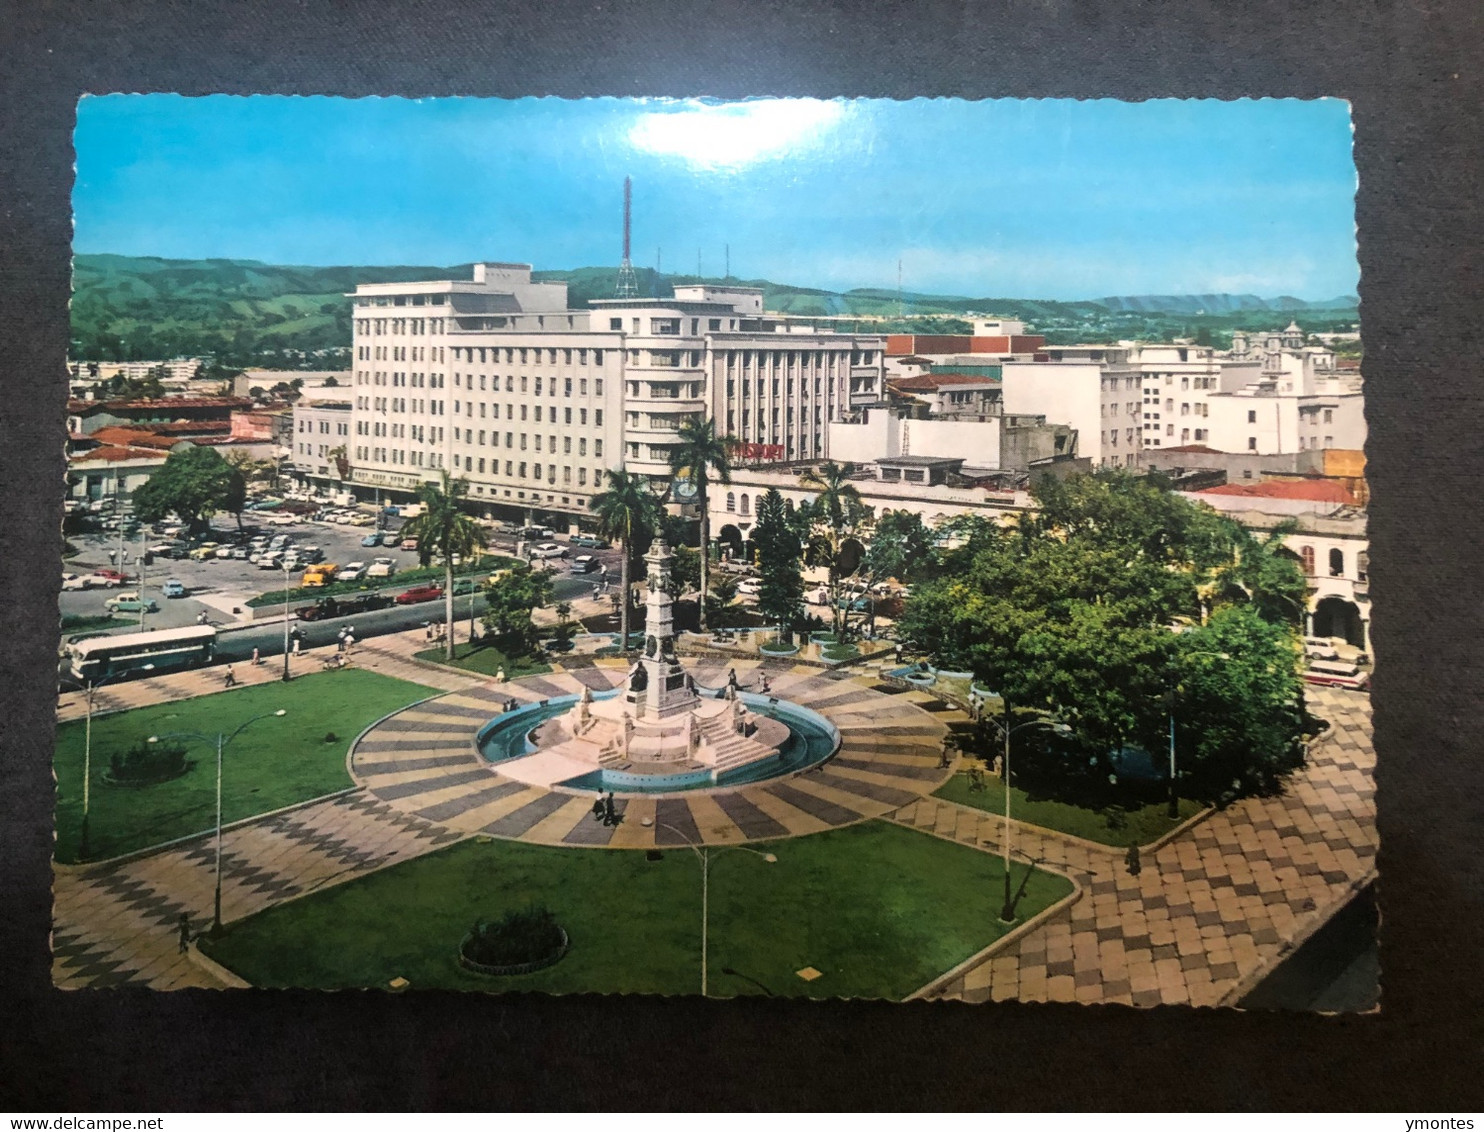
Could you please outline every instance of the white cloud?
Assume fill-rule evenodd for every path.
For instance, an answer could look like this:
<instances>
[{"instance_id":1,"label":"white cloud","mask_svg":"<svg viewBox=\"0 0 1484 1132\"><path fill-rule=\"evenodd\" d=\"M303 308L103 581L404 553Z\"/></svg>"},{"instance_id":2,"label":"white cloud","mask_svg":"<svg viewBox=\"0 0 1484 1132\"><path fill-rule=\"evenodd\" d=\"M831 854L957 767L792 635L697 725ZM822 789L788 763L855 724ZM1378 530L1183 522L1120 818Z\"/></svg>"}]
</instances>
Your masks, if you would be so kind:
<instances>
[{"instance_id":1,"label":"white cloud","mask_svg":"<svg viewBox=\"0 0 1484 1132\"><path fill-rule=\"evenodd\" d=\"M628 132L628 140L636 149L662 156L678 157L700 168L731 171L762 160L786 157L795 158L818 145L845 117L847 110L843 101L793 100L760 100L714 105L693 100L642 114Z\"/></svg>"}]
</instances>

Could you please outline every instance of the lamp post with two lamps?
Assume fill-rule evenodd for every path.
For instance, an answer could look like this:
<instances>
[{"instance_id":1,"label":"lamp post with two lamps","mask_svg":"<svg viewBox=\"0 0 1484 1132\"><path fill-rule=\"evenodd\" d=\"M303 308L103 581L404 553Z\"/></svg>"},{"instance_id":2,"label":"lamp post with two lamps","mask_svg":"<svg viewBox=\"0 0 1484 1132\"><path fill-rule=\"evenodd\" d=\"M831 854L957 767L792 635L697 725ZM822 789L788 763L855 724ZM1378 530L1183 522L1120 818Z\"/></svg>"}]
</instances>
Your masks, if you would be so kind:
<instances>
[{"instance_id":1,"label":"lamp post with two lamps","mask_svg":"<svg viewBox=\"0 0 1484 1132\"><path fill-rule=\"evenodd\" d=\"M1005 923L1012 923L1018 898L1012 894L1011 879L1012 826L1011 820L1011 737L1017 732L1034 727L1046 727L1056 734L1065 736L1071 734L1071 729L1067 724L1047 719L1036 719L1010 726L1009 702L1005 699L1005 723L988 716L983 720L994 728L1003 740L1003 779L1005 803L1003 849L1004 897L1000 920Z\"/></svg>"},{"instance_id":2,"label":"lamp post with two lamps","mask_svg":"<svg viewBox=\"0 0 1484 1132\"><path fill-rule=\"evenodd\" d=\"M702 879L701 964L701 996L708 996L709 871L712 858L733 850L745 852L757 857L769 864L777 863L777 858L772 852L765 852L742 845L726 846L713 850L708 846L698 845L683 831L666 823L658 823L659 828L667 829L681 837L686 847L694 853L701 865ZM642 824L647 825L656 824L647 819Z\"/></svg>"},{"instance_id":3,"label":"lamp post with two lamps","mask_svg":"<svg viewBox=\"0 0 1484 1132\"><path fill-rule=\"evenodd\" d=\"M284 575L283 589L284 597L283 620L283 662L282 681L287 682L291 680L290 667L290 615L289 611L290 571L287 562L287 554L282 563Z\"/></svg>"},{"instance_id":4,"label":"lamp post with two lamps","mask_svg":"<svg viewBox=\"0 0 1484 1132\"><path fill-rule=\"evenodd\" d=\"M135 671L152 671L156 666L149 662L138 669L88 681L85 690L85 701L86 709L83 790L83 810L79 848L79 860L87 860L91 855L90 834L91 727L94 705L94 695L97 689L110 681L130 675Z\"/></svg>"},{"instance_id":5,"label":"lamp post with two lamps","mask_svg":"<svg viewBox=\"0 0 1484 1132\"><path fill-rule=\"evenodd\" d=\"M196 740L216 746L216 791L215 846L215 884L213 922L209 933L213 936L219 935L222 929L221 911L222 891L222 806L223 756L224 748L243 731L254 723L269 717L282 717L287 714L283 708L252 717L229 733L218 732L215 736L193 732L177 732L148 736L148 742L156 743L163 739L177 739Z\"/></svg>"}]
</instances>

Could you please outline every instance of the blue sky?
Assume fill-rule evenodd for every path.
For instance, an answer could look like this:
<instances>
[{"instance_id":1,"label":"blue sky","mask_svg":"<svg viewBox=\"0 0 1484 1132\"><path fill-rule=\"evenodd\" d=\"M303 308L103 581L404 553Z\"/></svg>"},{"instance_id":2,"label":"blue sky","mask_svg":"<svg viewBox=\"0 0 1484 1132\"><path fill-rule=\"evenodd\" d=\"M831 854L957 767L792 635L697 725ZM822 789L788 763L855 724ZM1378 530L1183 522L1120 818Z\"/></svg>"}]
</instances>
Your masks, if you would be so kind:
<instances>
[{"instance_id":1,"label":"blue sky","mask_svg":"<svg viewBox=\"0 0 1484 1132\"><path fill-rule=\"evenodd\" d=\"M1084 298L1126 294L1232 292L1324 299L1356 291L1351 125L1344 101L807 101L716 104L654 100L432 100L112 95L81 100L76 135L75 250L177 258L232 257L290 264L458 264L480 259L530 262L542 270L616 264L620 255L622 178L634 180L633 262L677 272L721 273L728 243L733 275L823 288L896 287L899 258L905 289L973 297Z\"/></svg>"}]
</instances>

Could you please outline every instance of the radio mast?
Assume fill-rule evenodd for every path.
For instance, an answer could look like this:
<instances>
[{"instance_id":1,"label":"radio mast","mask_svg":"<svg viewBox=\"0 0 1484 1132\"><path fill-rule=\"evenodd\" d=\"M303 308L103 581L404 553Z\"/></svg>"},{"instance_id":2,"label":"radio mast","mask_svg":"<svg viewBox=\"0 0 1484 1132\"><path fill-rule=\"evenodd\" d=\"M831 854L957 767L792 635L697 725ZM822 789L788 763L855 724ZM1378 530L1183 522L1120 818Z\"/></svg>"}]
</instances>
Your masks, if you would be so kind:
<instances>
[{"instance_id":1,"label":"radio mast","mask_svg":"<svg viewBox=\"0 0 1484 1132\"><path fill-rule=\"evenodd\" d=\"M631 179L626 176L624 185L622 260L619 268L615 292L615 298L633 298L638 296L637 280L631 260Z\"/></svg>"}]
</instances>

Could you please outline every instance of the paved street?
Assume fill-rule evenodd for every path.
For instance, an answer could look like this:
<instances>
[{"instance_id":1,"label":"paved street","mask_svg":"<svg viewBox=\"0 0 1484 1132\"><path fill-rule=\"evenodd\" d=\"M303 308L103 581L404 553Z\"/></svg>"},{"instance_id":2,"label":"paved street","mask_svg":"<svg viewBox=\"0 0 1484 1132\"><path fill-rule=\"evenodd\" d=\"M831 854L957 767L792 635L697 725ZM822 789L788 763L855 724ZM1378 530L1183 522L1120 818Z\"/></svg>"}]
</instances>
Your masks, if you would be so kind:
<instances>
[{"instance_id":1,"label":"paved street","mask_svg":"<svg viewBox=\"0 0 1484 1132\"><path fill-rule=\"evenodd\" d=\"M813 705L840 726L847 746L820 771L717 796L630 800L624 824L610 829L590 822L583 799L509 783L479 764L463 739L450 748L447 728L455 716L467 723L495 714L497 698L536 699L614 683L620 670L613 664L572 657L553 674L498 686L410 659L426 643L420 633L400 633L357 646L354 663L451 693L393 717L385 740L369 734L354 758L356 788L338 796L237 824L225 837L223 910L228 923L279 902L389 866L468 836L483 835L578 847L644 848L674 840L663 826L682 828L697 840L718 844L793 835L880 817L987 852L1000 853L1003 818L930 797L947 772L937 768L937 743L947 725L966 718L920 692L887 691L871 674L831 675L803 666L769 665L774 692ZM1130 877L1120 852L1016 824L1015 849L1074 879L1080 890L1071 903L918 992L934 998L1212 1005L1234 1002L1374 875L1373 753L1366 696L1316 689L1310 707L1333 724L1281 798L1248 800L1203 817L1144 858L1141 876ZM200 930L209 921L214 873L210 838L206 835L136 859L86 866L55 866L54 975L59 986L222 986L222 979L178 950L176 928L182 910ZM97 695L103 711L222 691L218 669L109 686ZM236 666L243 684L278 679L279 668ZM723 679L727 664L700 661L695 672L702 684ZM82 708L76 695L60 700L59 716L74 719ZM292 662L316 671L321 650ZM998 893L984 894L986 916L997 913ZM734 665L745 685L756 664Z\"/></svg>"}]
</instances>

